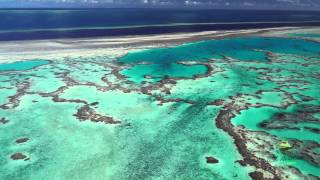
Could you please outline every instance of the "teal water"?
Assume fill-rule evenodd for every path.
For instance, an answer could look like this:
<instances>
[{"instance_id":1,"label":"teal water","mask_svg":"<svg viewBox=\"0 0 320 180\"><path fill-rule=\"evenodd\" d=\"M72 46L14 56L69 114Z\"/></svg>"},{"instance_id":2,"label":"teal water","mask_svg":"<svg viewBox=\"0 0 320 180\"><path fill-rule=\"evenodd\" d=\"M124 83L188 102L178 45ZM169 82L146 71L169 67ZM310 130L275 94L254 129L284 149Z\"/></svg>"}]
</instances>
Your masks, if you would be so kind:
<instances>
[{"instance_id":1,"label":"teal water","mask_svg":"<svg viewBox=\"0 0 320 180\"><path fill-rule=\"evenodd\" d=\"M145 77L147 76L151 76L149 79L154 82L162 79L166 76L173 78L191 78L195 76L196 75L201 75L205 74L208 70L206 66L202 65L185 65L173 63L169 64L148 64L136 65L133 67L129 69L124 70L120 73L122 74L130 78L128 78L128 79L139 84L143 81L147 81L149 80Z\"/></svg>"},{"instance_id":2,"label":"teal water","mask_svg":"<svg viewBox=\"0 0 320 180\"><path fill-rule=\"evenodd\" d=\"M182 77L189 78L195 75L204 74L205 69L199 65L187 67L183 65L177 65L176 62L185 61L206 61L209 59L221 59L224 57L230 57L234 59L246 61L260 61L264 62L268 61L266 51L271 52L293 54L301 55L302 54L310 55L317 54L320 48L318 43L307 41L300 39L255 37L247 37L243 38L234 38L218 40L211 40L185 44L174 47L150 49L146 50L141 50L130 52L125 56L121 57L118 61L125 63L132 63L147 62L152 64L135 65L135 66L121 72L123 75L127 76L129 80L138 83L145 81L150 82L160 81L165 76L167 75L171 77ZM146 75L153 77L148 79L145 78Z\"/></svg>"},{"instance_id":3,"label":"teal water","mask_svg":"<svg viewBox=\"0 0 320 180\"><path fill-rule=\"evenodd\" d=\"M315 98L307 103L314 105L320 105L319 82L316 75L319 74L319 44L298 39L251 37L237 38L197 42L169 48L160 48L131 52L127 56L117 58L91 55L76 58L70 57L52 62L45 66L37 61L29 61L14 63L0 74L0 143L0 179L25 179L29 180L48 179L185 179L245 180L250 179L248 173L255 170L255 166L243 166L238 162L242 157L232 137L216 126L217 117L223 108L232 111L237 115L232 121L236 127L242 124L246 137L244 142L249 151L258 157L265 159L274 167L282 166L280 177L284 178L289 177L295 179L309 179L308 174L320 176L319 166L314 165L305 159L289 158L269 145L276 144L278 139L293 138L302 141L312 141L319 142L319 134L311 132L275 129L269 131L260 127L258 123L266 121L276 112L296 112L294 107L285 108L287 104L303 103L303 95ZM88 106L97 114L93 116L108 116L121 123L111 124L95 121L91 119L79 120L75 115L84 105ZM29 159L12 160L11 155L18 152L23 153ZM212 58L222 59L224 55L231 57L236 61L206 61ZM265 50L280 53L268 57L273 63L268 62L266 53L255 50ZM158 82L166 76L179 79L174 82ZM215 164L206 163L207 156L216 158L219 162ZM311 122L297 125L318 128L319 124ZM194 76L207 73L207 65L213 69L212 73L194 79ZM196 62L192 62L188 65L179 64L180 61L195 61L205 62L206 66ZM26 142L17 144L16 140L24 137L30 139ZM289 165L298 168L302 173L286 169ZM244 108L239 115L234 110L238 107ZM222 101L221 105L213 104L216 100ZM273 154L277 159L270 159L269 153ZM118 77L118 69L125 77ZM319 114L314 114L314 118L319 119ZM148 87L147 94L142 88ZM15 69L15 73L5 71ZM144 80L152 83L143 84ZM27 81L30 86L23 86ZM33 72L33 67L39 67ZM309 66L302 65L309 62Z\"/></svg>"},{"instance_id":4,"label":"teal water","mask_svg":"<svg viewBox=\"0 0 320 180\"><path fill-rule=\"evenodd\" d=\"M12 63L0 64L0 72L3 71L18 71L29 70L38 66L49 64L50 62L46 60L35 60L31 61L20 61Z\"/></svg>"},{"instance_id":5,"label":"teal water","mask_svg":"<svg viewBox=\"0 0 320 180\"><path fill-rule=\"evenodd\" d=\"M205 61L216 58L220 59L225 56L240 60L244 60L249 61L253 60L258 61L266 61L267 57L265 53L256 50L270 51L279 53L302 54L318 54L320 47L319 43L305 41L305 40L285 38L253 37L246 37L244 38L234 38L219 40L212 40L186 44L175 47L161 48L132 52L121 58L120 61L125 63L148 62L164 64L173 62L184 61Z\"/></svg>"},{"instance_id":6,"label":"teal water","mask_svg":"<svg viewBox=\"0 0 320 180\"><path fill-rule=\"evenodd\" d=\"M311 38L320 38L320 34L310 33L293 33L288 35L291 36L304 37Z\"/></svg>"}]
</instances>

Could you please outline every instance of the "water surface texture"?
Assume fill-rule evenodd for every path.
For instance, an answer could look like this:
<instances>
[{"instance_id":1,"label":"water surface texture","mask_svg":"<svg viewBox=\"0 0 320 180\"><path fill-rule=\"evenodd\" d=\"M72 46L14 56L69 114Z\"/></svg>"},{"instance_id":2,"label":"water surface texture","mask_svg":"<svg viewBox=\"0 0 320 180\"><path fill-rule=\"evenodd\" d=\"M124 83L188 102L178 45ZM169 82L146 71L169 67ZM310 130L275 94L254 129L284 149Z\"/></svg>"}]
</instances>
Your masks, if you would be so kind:
<instances>
[{"instance_id":1,"label":"water surface texture","mask_svg":"<svg viewBox=\"0 0 320 180\"><path fill-rule=\"evenodd\" d=\"M255 10L206 10L184 9L132 9L58 9L36 10L32 9L16 10L0 10L0 40L14 40L37 39L93 37L102 36L127 35L168 33L173 32L194 32L214 30L222 30L260 28L294 26L315 26L320 25L320 15L319 11L289 11Z\"/></svg>"},{"instance_id":2,"label":"water surface texture","mask_svg":"<svg viewBox=\"0 0 320 180\"><path fill-rule=\"evenodd\" d=\"M178 46L133 51L121 57L113 57L105 55L72 56L49 61L26 61L9 64L1 64L0 79L0 179L187 179L245 180L250 179L316 179L320 177L320 80L319 57L320 42L315 38L287 35L266 37L261 35L195 42Z\"/></svg>"}]
</instances>

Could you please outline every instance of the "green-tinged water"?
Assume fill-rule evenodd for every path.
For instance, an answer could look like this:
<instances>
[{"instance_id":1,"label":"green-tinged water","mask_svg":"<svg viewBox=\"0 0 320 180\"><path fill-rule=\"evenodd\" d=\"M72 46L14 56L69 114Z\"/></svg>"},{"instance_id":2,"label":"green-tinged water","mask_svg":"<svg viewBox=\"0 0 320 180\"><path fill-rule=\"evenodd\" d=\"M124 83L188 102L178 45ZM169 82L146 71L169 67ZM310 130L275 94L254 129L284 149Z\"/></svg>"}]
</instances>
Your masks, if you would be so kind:
<instances>
[{"instance_id":1,"label":"green-tinged water","mask_svg":"<svg viewBox=\"0 0 320 180\"><path fill-rule=\"evenodd\" d=\"M38 66L44 65L49 63L48 61L44 60L35 60L31 61L22 61L10 63L4 64L0 64L0 72L5 71L17 71L28 70Z\"/></svg>"},{"instance_id":2,"label":"green-tinged water","mask_svg":"<svg viewBox=\"0 0 320 180\"><path fill-rule=\"evenodd\" d=\"M249 61L253 60L260 61L266 61L267 59L266 53L260 51L271 51L275 53L309 54L311 55L319 52L319 45L318 43L294 39L284 38L256 37L247 37L245 38L236 38L204 41L186 44L171 48L162 48L139 51L133 52L121 58L120 61L128 63L141 62L150 62L163 64L181 61L206 61L209 59L220 59L226 56L236 59Z\"/></svg>"},{"instance_id":3,"label":"green-tinged water","mask_svg":"<svg viewBox=\"0 0 320 180\"><path fill-rule=\"evenodd\" d=\"M173 63L171 64L147 64L137 65L129 69L124 70L120 73L128 77L128 80L138 83L140 83L143 81L148 81L148 76L150 76L149 79L152 79L151 82L163 79L164 77L179 78L191 78L197 75L205 75L208 70L206 66L202 65L185 65Z\"/></svg>"},{"instance_id":4,"label":"green-tinged water","mask_svg":"<svg viewBox=\"0 0 320 180\"><path fill-rule=\"evenodd\" d=\"M320 34L318 33L319 34L309 33L292 33L294 34L290 34L290 36L302 37L311 38L320 38Z\"/></svg>"},{"instance_id":5,"label":"green-tinged water","mask_svg":"<svg viewBox=\"0 0 320 180\"><path fill-rule=\"evenodd\" d=\"M319 56L320 44L315 41L277 37L262 37L256 36L196 42L173 47L134 51L116 59L108 56L68 57L39 64L34 61L27 61L9 64L0 65L0 146L0 179L54 179L208 179L249 180L253 172L262 174L264 178L298 179L320 177L320 144L319 140L320 120L320 83ZM289 150L280 150L277 144L283 140L287 141L294 147ZM268 162L274 171L260 165ZM259 159L249 163L250 158ZM226 111L231 116L223 116ZM291 166L301 171L294 171Z\"/></svg>"}]
</instances>

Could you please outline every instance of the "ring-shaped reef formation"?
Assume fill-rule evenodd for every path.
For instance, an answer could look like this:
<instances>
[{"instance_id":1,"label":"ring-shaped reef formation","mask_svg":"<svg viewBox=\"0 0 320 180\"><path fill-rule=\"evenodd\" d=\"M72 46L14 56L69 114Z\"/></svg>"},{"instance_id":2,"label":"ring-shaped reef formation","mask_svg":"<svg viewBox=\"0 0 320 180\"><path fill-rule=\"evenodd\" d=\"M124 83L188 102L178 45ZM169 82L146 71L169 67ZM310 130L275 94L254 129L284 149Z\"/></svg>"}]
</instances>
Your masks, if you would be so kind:
<instances>
[{"instance_id":1,"label":"ring-shaped reef formation","mask_svg":"<svg viewBox=\"0 0 320 180\"><path fill-rule=\"evenodd\" d=\"M77 57L67 57L45 63L35 64L36 61L22 61L26 68L14 64L0 73L0 164L0 179L89 179L250 179L319 179L320 127L320 84L319 55L320 43L315 39L293 36L275 37L256 36L203 41L171 47L134 51L116 59L106 56Z\"/></svg>"}]
</instances>

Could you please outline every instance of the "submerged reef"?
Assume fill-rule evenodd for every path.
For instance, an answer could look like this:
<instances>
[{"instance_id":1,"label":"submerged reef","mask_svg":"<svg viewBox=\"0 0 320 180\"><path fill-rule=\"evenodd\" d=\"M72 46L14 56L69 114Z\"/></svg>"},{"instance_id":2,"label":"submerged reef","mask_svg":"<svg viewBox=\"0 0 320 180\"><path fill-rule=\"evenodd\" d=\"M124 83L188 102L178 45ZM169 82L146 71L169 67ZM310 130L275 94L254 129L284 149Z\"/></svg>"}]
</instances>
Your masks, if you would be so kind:
<instances>
[{"instance_id":1,"label":"submerged reef","mask_svg":"<svg viewBox=\"0 0 320 180\"><path fill-rule=\"evenodd\" d=\"M58 179L237 179L319 179L320 173L320 43L317 35L301 35L301 33L289 33L280 35L266 34L204 41L169 47L131 51L126 55L115 57L94 55L83 57L65 57L58 60L20 61L13 64L0 64L0 157L0 179L47 179L51 177Z\"/></svg>"}]
</instances>

